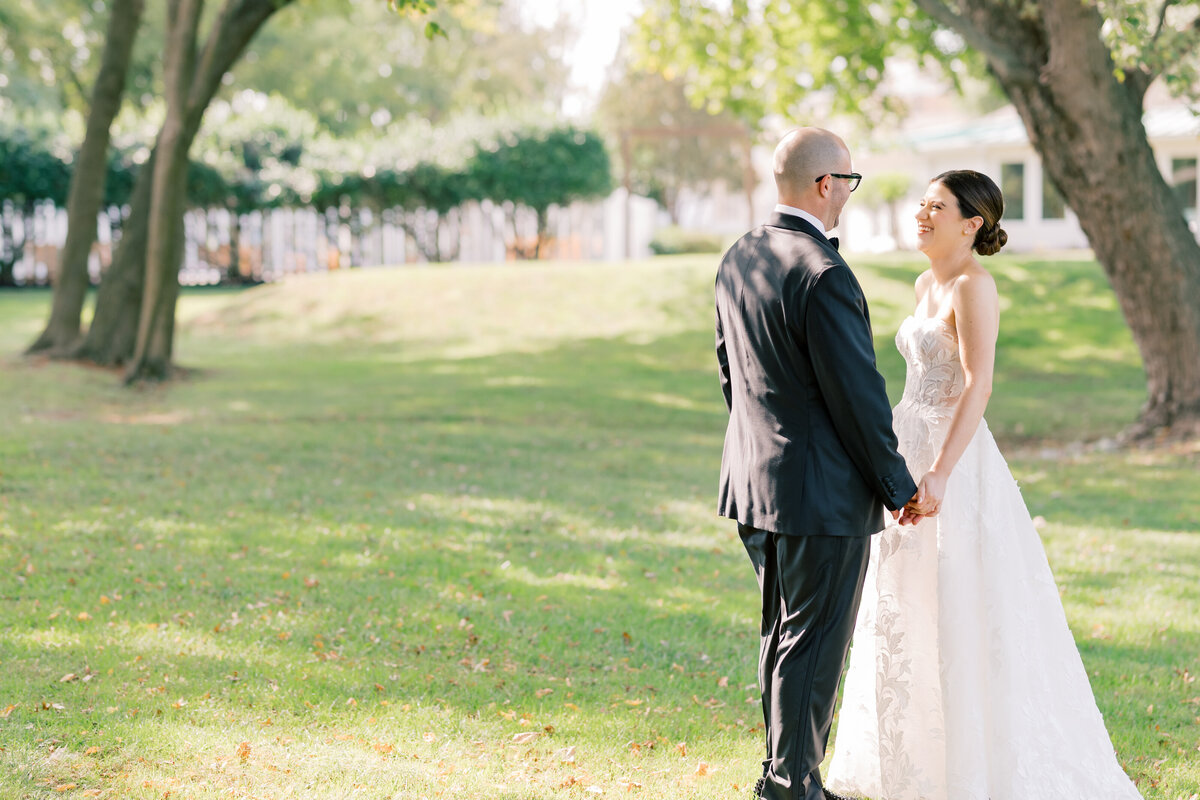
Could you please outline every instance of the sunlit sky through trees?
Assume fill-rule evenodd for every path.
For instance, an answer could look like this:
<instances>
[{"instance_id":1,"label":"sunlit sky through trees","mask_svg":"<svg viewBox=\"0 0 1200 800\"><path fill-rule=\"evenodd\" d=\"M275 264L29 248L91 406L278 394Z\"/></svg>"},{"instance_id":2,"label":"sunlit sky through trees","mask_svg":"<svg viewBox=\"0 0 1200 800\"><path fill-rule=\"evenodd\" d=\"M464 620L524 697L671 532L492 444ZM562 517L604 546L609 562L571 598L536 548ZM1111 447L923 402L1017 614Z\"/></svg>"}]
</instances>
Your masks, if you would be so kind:
<instances>
[{"instance_id":1,"label":"sunlit sky through trees","mask_svg":"<svg viewBox=\"0 0 1200 800\"><path fill-rule=\"evenodd\" d=\"M605 76L615 56L622 32L632 21L642 6L642 0L573 0L567 3L560 0L521 0L520 6L528 21L540 25L551 25L562 16L566 17L578 33L576 44L565 55L564 61L571 67L571 81L573 90L566 99L563 111L570 116L576 116L593 105L603 85Z\"/></svg>"}]
</instances>

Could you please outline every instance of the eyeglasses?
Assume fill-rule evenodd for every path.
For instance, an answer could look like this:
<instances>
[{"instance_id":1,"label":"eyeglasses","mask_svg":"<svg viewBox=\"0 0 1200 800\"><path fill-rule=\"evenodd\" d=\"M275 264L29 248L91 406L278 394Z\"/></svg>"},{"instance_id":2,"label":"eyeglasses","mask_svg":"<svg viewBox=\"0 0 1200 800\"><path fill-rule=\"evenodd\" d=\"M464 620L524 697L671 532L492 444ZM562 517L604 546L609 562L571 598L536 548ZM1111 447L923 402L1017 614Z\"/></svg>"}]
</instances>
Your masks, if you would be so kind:
<instances>
[{"instance_id":1,"label":"eyeglasses","mask_svg":"<svg viewBox=\"0 0 1200 800\"><path fill-rule=\"evenodd\" d=\"M849 189L851 193L856 190L860 184L863 176L857 173L844 174L840 173L826 173L816 178L815 182L818 183L828 176L843 179L849 181Z\"/></svg>"}]
</instances>

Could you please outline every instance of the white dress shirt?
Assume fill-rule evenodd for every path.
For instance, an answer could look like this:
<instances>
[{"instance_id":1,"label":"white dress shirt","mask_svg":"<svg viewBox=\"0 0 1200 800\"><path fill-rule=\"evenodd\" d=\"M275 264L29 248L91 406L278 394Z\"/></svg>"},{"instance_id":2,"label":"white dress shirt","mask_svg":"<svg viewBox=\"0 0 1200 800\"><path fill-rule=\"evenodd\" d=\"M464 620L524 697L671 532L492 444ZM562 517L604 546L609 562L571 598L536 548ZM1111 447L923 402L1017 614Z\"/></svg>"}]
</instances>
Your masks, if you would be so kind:
<instances>
[{"instance_id":1,"label":"white dress shirt","mask_svg":"<svg viewBox=\"0 0 1200 800\"><path fill-rule=\"evenodd\" d=\"M824 237L829 238L828 234L822 222L808 212L801 209L783 204L777 204L774 209L777 213L786 214L799 217L807 221L815 227Z\"/></svg>"}]
</instances>

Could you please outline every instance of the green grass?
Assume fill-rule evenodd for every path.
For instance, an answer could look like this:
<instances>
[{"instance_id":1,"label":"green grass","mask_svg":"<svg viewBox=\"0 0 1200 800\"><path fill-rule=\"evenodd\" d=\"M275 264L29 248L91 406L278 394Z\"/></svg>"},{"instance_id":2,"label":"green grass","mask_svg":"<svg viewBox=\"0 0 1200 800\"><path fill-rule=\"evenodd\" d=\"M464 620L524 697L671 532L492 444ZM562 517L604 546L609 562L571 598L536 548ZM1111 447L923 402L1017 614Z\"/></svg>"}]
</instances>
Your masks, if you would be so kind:
<instances>
[{"instance_id":1,"label":"green grass","mask_svg":"<svg viewBox=\"0 0 1200 800\"><path fill-rule=\"evenodd\" d=\"M193 371L170 385L128 392L111 372L21 359L15 355L38 332L50 298L40 291L0 294L0 466L0 797L525 798L623 796L710 798L741 796L757 774L762 726L755 693L756 587L732 525L712 513L724 418L711 347L713 257L684 257L643 263L407 269L313 276L243 292L188 291L181 302L178 360ZM1101 273L1090 260L992 259L1005 301L996 391L988 415L1042 530L1069 617L1122 762L1146 798L1190 798L1200 790L1200 498L1196 449L1124 453L1071 450L1069 443L1113 436L1135 416L1144 394L1138 359ZM904 366L889 340L910 305L917 260L881 257L860 266L890 391L899 392Z\"/></svg>"}]
</instances>

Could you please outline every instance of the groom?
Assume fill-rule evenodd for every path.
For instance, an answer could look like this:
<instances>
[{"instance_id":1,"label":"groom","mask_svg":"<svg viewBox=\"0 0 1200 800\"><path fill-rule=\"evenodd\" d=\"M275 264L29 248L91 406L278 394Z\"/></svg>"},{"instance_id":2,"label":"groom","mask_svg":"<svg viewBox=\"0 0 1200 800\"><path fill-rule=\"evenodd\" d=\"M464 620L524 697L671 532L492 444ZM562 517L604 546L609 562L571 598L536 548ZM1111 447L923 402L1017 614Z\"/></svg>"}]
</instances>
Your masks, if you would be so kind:
<instances>
[{"instance_id":1,"label":"groom","mask_svg":"<svg viewBox=\"0 0 1200 800\"><path fill-rule=\"evenodd\" d=\"M824 757L838 687L856 617L868 559L870 535L884 528L883 505L896 515L917 489L899 453L883 379L877 370L867 307L859 283L825 232L838 224L841 210L862 177L851 173L851 155L841 138L820 128L801 128L787 133L774 152L774 171L779 203L771 220L742 237L724 256L716 280L716 345L722 388L730 414L721 464L719 514L734 519L758 578L762 600L759 678L766 731L767 756L755 795L772 800L825 800L818 768ZM903 522L921 510L909 508Z\"/></svg>"}]
</instances>

